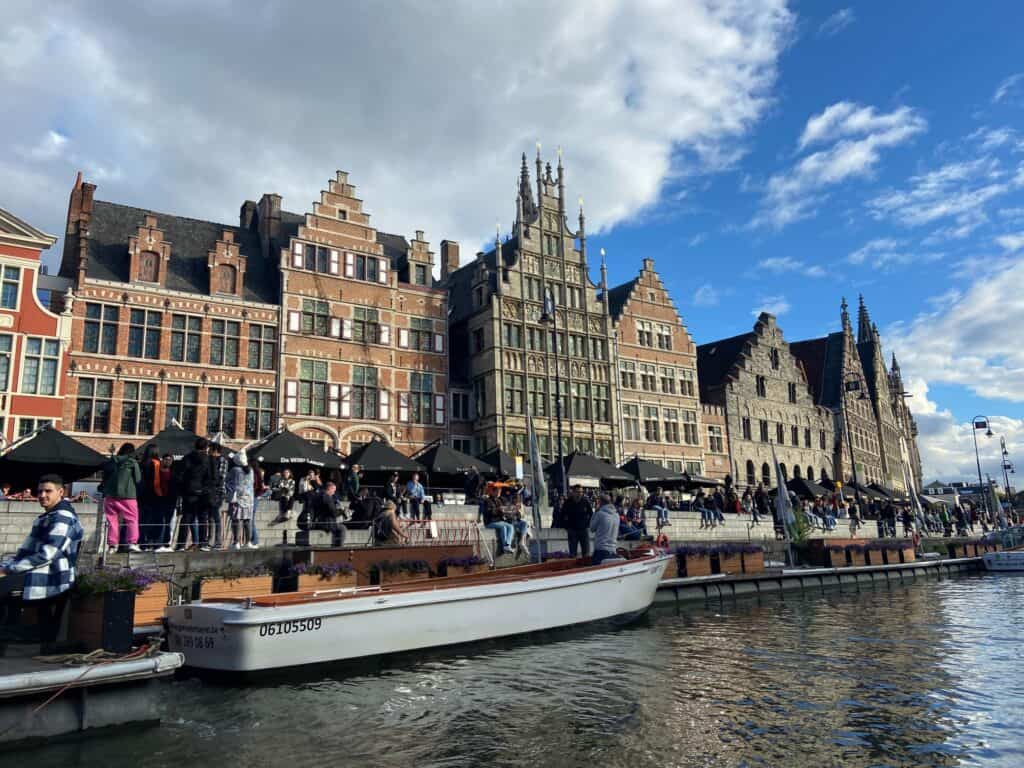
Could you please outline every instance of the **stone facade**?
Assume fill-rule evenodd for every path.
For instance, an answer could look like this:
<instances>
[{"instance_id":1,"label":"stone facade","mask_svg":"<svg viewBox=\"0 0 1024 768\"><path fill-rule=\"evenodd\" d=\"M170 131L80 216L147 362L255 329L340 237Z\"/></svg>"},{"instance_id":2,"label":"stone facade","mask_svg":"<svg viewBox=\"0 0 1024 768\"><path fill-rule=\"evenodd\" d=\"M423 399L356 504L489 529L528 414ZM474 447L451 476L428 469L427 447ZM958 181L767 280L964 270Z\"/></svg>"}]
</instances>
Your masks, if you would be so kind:
<instances>
[{"instance_id":1,"label":"stone facade","mask_svg":"<svg viewBox=\"0 0 1024 768\"><path fill-rule=\"evenodd\" d=\"M889 392L899 436L901 452L907 468L908 477L911 486L909 490L920 493L923 486L923 478L920 454L917 443L918 427L906 401L907 394L905 390L900 369L896 357L893 353L889 377Z\"/></svg>"},{"instance_id":2,"label":"stone facade","mask_svg":"<svg viewBox=\"0 0 1024 768\"><path fill-rule=\"evenodd\" d=\"M697 379L696 347L650 259L644 259L638 277L609 291L609 304L615 331L620 403L620 447L618 454L624 461L635 456L654 461L676 471L686 471L693 475L704 475L705 432L702 422Z\"/></svg>"},{"instance_id":3,"label":"stone facade","mask_svg":"<svg viewBox=\"0 0 1024 768\"><path fill-rule=\"evenodd\" d=\"M375 230L346 173L339 171L280 254L282 275L281 398L279 405L285 423L301 435L349 453L359 445L378 438L409 454L447 435L447 293L433 281L434 256L420 231L411 241Z\"/></svg>"},{"instance_id":4,"label":"stone facade","mask_svg":"<svg viewBox=\"0 0 1024 768\"><path fill-rule=\"evenodd\" d=\"M567 222L563 168L559 159L556 179L549 164L545 168L537 152L535 197L524 154L519 177L514 234L470 263L446 276L452 305L451 362L453 381L472 390L474 449L479 455L497 446L514 455L526 453L526 410L530 407L542 453L549 459L556 455L558 428L556 390L560 391L564 451L578 450L613 460L618 460L617 395L613 359L614 336L606 289L602 298L589 278L583 213L581 209L578 230L571 230ZM545 312L544 296L554 296L554 314Z\"/></svg>"},{"instance_id":5,"label":"stone facade","mask_svg":"<svg viewBox=\"0 0 1024 768\"><path fill-rule=\"evenodd\" d=\"M832 476L834 435L832 415L815 402L802 367L791 353L774 316L762 312L750 333L702 345L697 349L702 401L724 409L727 425L730 463L737 486L745 486L763 482L766 486L775 486L772 454L773 448L786 478L804 478L815 481Z\"/></svg>"},{"instance_id":6,"label":"stone facade","mask_svg":"<svg viewBox=\"0 0 1024 768\"><path fill-rule=\"evenodd\" d=\"M732 473L730 459L729 437L726 411L724 407L705 403L701 403L702 422L705 429L704 438L704 475L713 479L723 480Z\"/></svg>"}]
</instances>

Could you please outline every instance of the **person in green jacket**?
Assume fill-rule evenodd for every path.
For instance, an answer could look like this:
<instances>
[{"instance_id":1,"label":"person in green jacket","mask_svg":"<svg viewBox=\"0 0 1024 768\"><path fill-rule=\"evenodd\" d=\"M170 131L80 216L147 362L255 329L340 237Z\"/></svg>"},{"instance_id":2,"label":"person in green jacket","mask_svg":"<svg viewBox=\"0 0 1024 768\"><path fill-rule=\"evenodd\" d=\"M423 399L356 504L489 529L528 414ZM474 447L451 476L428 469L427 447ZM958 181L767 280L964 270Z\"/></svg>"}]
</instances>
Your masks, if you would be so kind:
<instances>
[{"instance_id":1,"label":"person in green jacket","mask_svg":"<svg viewBox=\"0 0 1024 768\"><path fill-rule=\"evenodd\" d=\"M139 539L137 490L141 480L141 468L133 456L135 449L132 443L124 443L118 451L104 466L102 479L99 488L104 497L104 513L107 525L107 537L108 553L116 553L120 542L120 525L124 524L126 531L126 543L130 551L137 552L141 550L137 543Z\"/></svg>"}]
</instances>

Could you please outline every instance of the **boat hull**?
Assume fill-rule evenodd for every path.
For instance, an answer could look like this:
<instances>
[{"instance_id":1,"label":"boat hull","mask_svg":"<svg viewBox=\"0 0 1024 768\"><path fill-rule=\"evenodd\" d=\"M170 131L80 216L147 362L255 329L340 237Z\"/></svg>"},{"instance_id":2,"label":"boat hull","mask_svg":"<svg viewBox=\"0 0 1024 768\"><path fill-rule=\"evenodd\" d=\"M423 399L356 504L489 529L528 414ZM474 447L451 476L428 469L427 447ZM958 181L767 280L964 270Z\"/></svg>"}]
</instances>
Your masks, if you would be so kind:
<instances>
[{"instance_id":1,"label":"boat hull","mask_svg":"<svg viewBox=\"0 0 1024 768\"><path fill-rule=\"evenodd\" d=\"M167 612L169 650L183 652L187 667L230 672L249 672L354 659L478 641L613 618L640 615L651 605L668 557L655 557L572 571L492 583L484 582L405 591L379 590L335 600L249 607L243 602L202 602L170 607Z\"/></svg>"},{"instance_id":2,"label":"boat hull","mask_svg":"<svg viewBox=\"0 0 1024 768\"><path fill-rule=\"evenodd\" d=\"M987 571L998 572L1024 572L1024 551L1014 550L1012 551L1001 551L985 553L982 557L984 566Z\"/></svg>"}]
</instances>

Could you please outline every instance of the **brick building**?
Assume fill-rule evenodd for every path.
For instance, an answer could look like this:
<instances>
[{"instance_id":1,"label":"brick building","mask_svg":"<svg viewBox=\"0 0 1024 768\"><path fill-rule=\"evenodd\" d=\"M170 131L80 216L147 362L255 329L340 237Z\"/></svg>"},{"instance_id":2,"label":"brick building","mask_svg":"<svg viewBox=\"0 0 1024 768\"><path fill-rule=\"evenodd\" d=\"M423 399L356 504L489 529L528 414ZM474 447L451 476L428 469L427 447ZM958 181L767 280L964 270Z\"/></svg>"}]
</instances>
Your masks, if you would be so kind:
<instances>
[{"instance_id":1,"label":"brick building","mask_svg":"<svg viewBox=\"0 0 1024 768\"><path fill-rule=\"evenodd\" d=\"M40 299L40 288L47 276L40 274L41 253L55 243L57 238L42 232L11 213L0 208L0 441L5 445L47 423L61 427L63 415L63 386L68 364L68 348L72 332L71 301L63 296L55 297L55 303L60 309L56 313L47 308Z\"/></svg>"},{"instance_id":2,"label":"brick building","mask_svg":"<svg viewBox=\"0 0 1024 768\"><path fill-rule=\"evenodd\" d=\"M761 312L751 332L701 345L698 349L698 364L702 402L724 408L730 461L737 486L752 486L761 481L768 487L776 485L772 459L773 448L786 478L804 478L815 481L833 476L834 431L831 412L816 403L801 364L793 355L773 315Z\"/></svg>"},{"instance_id":3,"label":"brick building","mask_svg":"<svg viewBox=\"0 0 1024 768\"><path fill-rule=\"evenodd\" d=\"M613 361L614 333L604 277L600 288L589 279L584 216L581 209L577 231L568 226L563 169L560 156L555 177L549 163L545 169L538 150L536 162L536 192L535 196L524 154L520 171L513 235L459 269L444 258L443 272L452 307L450 333L453 394L460 401L469 393L468 413L461 408L455 435L461 444L471 433L473 451L480 454L498 446L513 455L526 453L526 409L532 413L542 454L550 460L557 452L556 386L560 387L564 453L577 450L609 459L618 459L617 395ZM544 296L554 296L554 318L546 314Z\"/></svg>"},{"instance_id":4,"label":"brick building","mask_svg":"<svg viewBox=\"0 0 1024 768\"><path fill-rule=\"evenodd\" d=\"M292 430L346 453L373 439L384 440L407 454L447 435L447 293L433 279L434 256L419 230L413 240L375 230L346 173L339 171L310 212L300 217L280 213L277 200L262 214L271 218L270 230L277 228L273 217L299 221L279 254L282 287L281 390L280 414Z\"/></svg>"},{"instance_id":5,"label":"brick building","mask_svg":"<svg viewBox=\"0 0 1024 768\"><path fill-rule=\"evenodd\" d=\"M705 438L697 382L696 348L651 259L644 259L639 275L632 280L609 290L609 306L615 329L620 408L620 447L617 453L623 461L635 456L654 461L671 469L697 475L704 474Z\"/></svg>"}]
</instances>

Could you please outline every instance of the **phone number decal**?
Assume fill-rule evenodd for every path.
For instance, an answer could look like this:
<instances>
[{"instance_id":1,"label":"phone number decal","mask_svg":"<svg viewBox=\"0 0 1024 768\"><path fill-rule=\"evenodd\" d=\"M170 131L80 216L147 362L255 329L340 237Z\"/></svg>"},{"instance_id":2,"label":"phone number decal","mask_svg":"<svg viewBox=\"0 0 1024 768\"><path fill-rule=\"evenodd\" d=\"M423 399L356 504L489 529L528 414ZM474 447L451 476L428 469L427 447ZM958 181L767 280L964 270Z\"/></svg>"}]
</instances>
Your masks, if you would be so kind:
<instances>
[{"instance_id":1,"label":"phone number decal","mask_svg":"<svg viewBox=\"0 0 1024 768\"><path fill-rule=\"evenodd\" d=\"M259 625L259 637L267 637L279 635L285 635L303 632L320 630L322 627L322 618L305 619L271 623Z\"/></svg>"}]
</instances>

